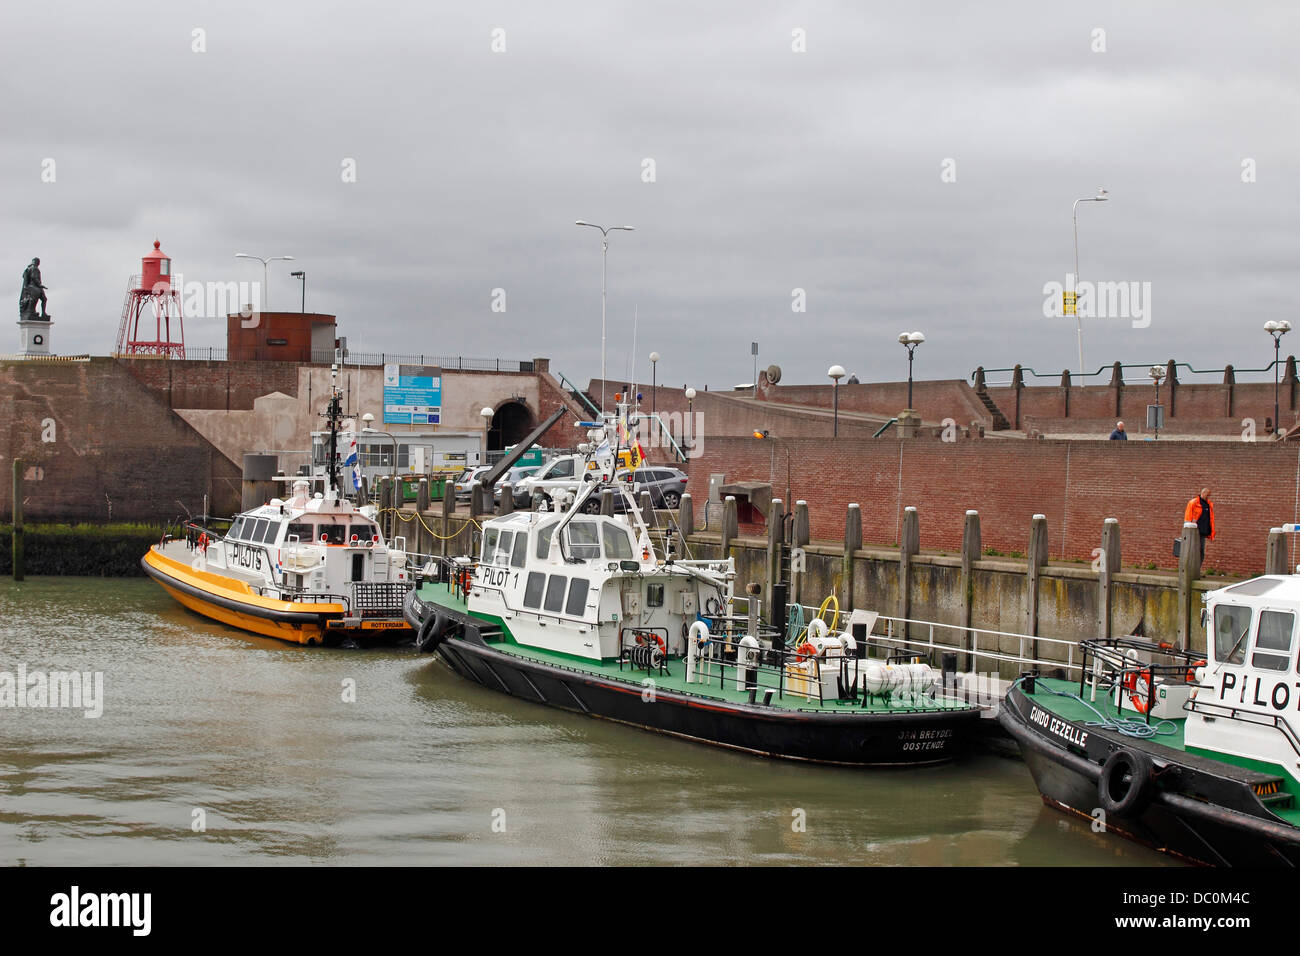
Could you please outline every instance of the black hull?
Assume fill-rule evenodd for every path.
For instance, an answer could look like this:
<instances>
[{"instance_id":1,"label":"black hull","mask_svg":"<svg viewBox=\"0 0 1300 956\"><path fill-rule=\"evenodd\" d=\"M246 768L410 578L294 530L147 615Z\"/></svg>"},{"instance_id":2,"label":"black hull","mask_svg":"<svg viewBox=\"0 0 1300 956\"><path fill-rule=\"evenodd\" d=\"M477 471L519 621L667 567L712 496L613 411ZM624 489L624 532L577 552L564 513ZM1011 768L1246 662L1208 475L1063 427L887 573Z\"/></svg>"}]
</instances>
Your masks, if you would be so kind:
<instances>
[{"instance_id":1,"label":"black hull","mask_svg":"<svg viewBox=\"0 0 1300 956\"><path fill-rule=\"evenodd\" d=\"M1104 819L1105 830L1192 863L1217 866L1288 867L1300 866L1300 831L1268 812L1235 767L1189 755L1180 761L1178 751L1147 743L1143 749L1156 757L1150 800L1140 811L1127 815L1107 814ZM1029 719L1034 702L1018 688L1011 689L999 713L999 722L1020 746L1022 755L1046 804L1080 816L1097 826L1101 802L1098 783L1105 759L1114 749L1140 744L1059 720L1058 728L1077 739L1088 733L1085 747L1070 746Z\"/></svg>"},{"instance_id":2,"label":"black hull","mask_svg":"<svg viewBox=\"0 0 1300 956\"><path fill-rule=\"evenodd\" d=\"M950 761L964 749L980 719L978 709L903 713L814 713L724 701L658 688L651 697L642 686L522 658L494 649L480 638L476 620L442 610L450 625L428 645L458 674L485 687L523 700L713 745L771 757L849 766L912 766ZM406 617L417 630L437 607L408 599Z\"/></svg>"}]
</instances>

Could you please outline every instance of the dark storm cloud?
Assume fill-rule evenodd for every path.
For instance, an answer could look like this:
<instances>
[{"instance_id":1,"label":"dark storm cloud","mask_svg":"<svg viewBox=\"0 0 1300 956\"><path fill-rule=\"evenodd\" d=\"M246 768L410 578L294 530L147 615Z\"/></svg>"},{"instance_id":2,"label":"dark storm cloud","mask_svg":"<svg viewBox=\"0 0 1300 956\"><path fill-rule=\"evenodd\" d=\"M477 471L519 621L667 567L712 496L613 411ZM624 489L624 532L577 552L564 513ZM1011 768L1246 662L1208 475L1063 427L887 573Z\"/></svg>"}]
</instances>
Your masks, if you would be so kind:
<instances>
[{"instance_id":1,"label":"dark storm cloud","mask_svg":"<svg viewBox=\"0 0 1300 956\"><path fill-rule=\"evenodd\" d=\"M1293 10L1178 5L968 5L734 4L332 4L10 5L0 17L3 230L0 261L13 295L25 261L42 256L60 352L110 350L127 278L156 235L187 280L260 280L260 267L233 260L234 251L298 257L272 266L272 305L290 308L299 294L290 267L308 271L308 307L336 313L354 348L520 358L545 355L579 381L599 373L600 237L574 219L638 227L612 236L609 259L609 374L627 370L636 308L639 378L658 349L660 380L725 386L750 379L750 339L794 381L817 381L837 361L869 381L904 374L898 331L924 329L918 373L950 377L1018 361L1050 373L1076 364L1073 322L1042 317L1043 285L1073 269L1070 204L1105 184L1113 201L1079 208L1082 277L1153 283L1152 324L1142 330L1119 318L1085 322L1086 362L1183 360L1257 367L1268 361L1264 319L1289 316L1297 255L1296 75L1286 44L1298 23ZM186 330L195 345L223 345L223 322L194 318ZM57 183L39 181L44 157L57 161ZM792 289L806 289L807 313L791 313ZM356 159L358 182L340 182L343 159ZM1241 183L1241 162L1258 163L1258 183ZM807 53L791 52L793 29L807 30ZM191 53L193 29L206 30L207 53ZM657 182L641 182L642 159L656 161ZM491 52L492 29L505 29L506 53ZM944 159L956 160L957 182L940 181ZM495 288L505 289L507 312L490 311ZM1105 29L1106 52L1092 52L1094 29Z\"/></svg>"}]
</instances>

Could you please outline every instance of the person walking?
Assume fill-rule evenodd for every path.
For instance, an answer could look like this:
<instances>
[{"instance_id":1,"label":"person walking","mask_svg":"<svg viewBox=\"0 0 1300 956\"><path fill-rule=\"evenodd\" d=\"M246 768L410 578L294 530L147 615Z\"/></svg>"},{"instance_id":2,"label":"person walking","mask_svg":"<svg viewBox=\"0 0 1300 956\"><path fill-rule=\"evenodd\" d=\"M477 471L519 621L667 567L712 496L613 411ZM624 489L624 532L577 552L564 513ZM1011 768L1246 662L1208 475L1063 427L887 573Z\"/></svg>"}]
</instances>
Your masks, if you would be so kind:
<instances>
[{"instance_id":1,"label":"person walking","mask_svg":"<svg viewBox=\"0 0 1300 956\"><path fill-rule=\"evenodd\" d=\"M1128 440L1128 437L1125 428L1124 422L1122 421L1117 421L1115 429L1112 432L1109 437L1110 440Z\"/></svg>"},{"instance_id":2,"label":"person walking","mask_svg":"<svg viewBox=\"0 0 1300 956\"><path fill-rule=\"evenodd\" d=\"M1193 522L1197 525L1200 547L1200 560L1204 562L1205 541L1214 539L1216 531L1214 516L1213 505L1209 498L1209 488L1202 488L1198 497L1191 498L1186 507L1184 517L1184 522Z\"/></svg>"}]
</instances>

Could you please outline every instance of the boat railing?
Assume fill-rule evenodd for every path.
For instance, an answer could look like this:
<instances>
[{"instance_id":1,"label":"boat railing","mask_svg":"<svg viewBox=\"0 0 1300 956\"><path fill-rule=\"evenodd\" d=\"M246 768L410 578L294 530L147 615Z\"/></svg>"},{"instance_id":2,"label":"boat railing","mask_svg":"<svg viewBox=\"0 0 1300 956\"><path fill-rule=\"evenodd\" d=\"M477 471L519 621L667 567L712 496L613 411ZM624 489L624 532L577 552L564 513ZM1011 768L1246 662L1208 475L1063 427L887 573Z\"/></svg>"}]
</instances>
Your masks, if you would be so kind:
<instances>
[{"instance_id":1,"label":"boat railing","mask_svg":"<svg viewBox=\"0 0 1300 956\"><path fill-rule=\"evenodd\" d=\"M670 658L667 652L668 632L663 628L624 627L620 632L619 666L644 671L648 677L669 672L673 666L685 667L687 683L747 692L751 703L769 704L774 696L778 699L793 697L820 704L831 702L867 707L873 701L888 700L896 706L935 706L936 685L916 689L910 670L904 684L882 686L877 692L869 692L864 681L864 667L882 660L869 658L866 653L873 648L884 651L886 664L921 663L924 655L881 646L874 640L860 643L848 653L825 656L806 645L796 648L775 647L761 643L745 643L746 634L743 629L710 633L706 642L696 646L691 635L685 656ZM827 693L833 675L834 687Z\"/></svg>"},{"instance_id":2,"label":"boat railing","mask_svg":"<svg viewBox=\"0 0 1300 956\"><path fill-rule=\"evenodd\" d=\"M357 615L363 618L375 618L400 616L406 595L414 586L414 581L406 580L394 582L374 582L358 581L350 582L351 596L351 606Z\"/></svg>"},{"instance_id":3,"label":"boat railing","mask_svg":"<svg viewBox=\"0 0 1300 956\"><path fill-rule=\"evenodd\" d=\"M1300 757L1300 738L1282 714L1270 714L1212 701L1202 701L1192 697L1185 706L1186 711L1213 718L1223 718L1266 727L1273 727L1279 731L1295 753Z\"/></svg>"},{"instance_id":4,"label":"boat railing","mask_svg":"<svg viewBox=\"0 0 1300 956\"><path fill-rule=\"evenodd\" d=\"M1135 701L1144 696L1144 709L1138 710L1150 724L1157 701L1157 686L1173 684L1200 686L1196 681L1195 670L1206 663L1197 653L1180 649L1169 644L1128 636L1084 640L1078 643L1084 657L1079 680L1080 698L1091 686L1091 696L1094 700L1099 689L1108 694L1119 687Z\"/></svg>"},{"instance_id":5,"label":"boat railing","mask_svg":"<svg viewBox=\"0 0 1300 956\"><path fill-rule=\"evenodd\" d=\"M938 653L948 652L966 656L970 665L967 670L978 669L980 662L1003 664L1033 668L1060 668L1067 672L1079 671L1083 665L1075 661L1080 643L1075 641L986 628L980 628L887 615L876 615L875 627L884 626L884 634L872 633L868 638L885 643L881 646ZM808 623L823 611L816 607L791 604L787 607L799 607ZM1042 644L1058 650L1063 659L1043 658L1035 654ZM1018 653L1011 653L998 649L1001 643L1015 641ZM749 597L739 595L733 598L734 605L747 607ZM847 612L838 612L841 620L847 619ZM788 641L798 638L796 634L787 634ZM925 636L912 636L918 629Z\"/></svg>"}]
</instances>

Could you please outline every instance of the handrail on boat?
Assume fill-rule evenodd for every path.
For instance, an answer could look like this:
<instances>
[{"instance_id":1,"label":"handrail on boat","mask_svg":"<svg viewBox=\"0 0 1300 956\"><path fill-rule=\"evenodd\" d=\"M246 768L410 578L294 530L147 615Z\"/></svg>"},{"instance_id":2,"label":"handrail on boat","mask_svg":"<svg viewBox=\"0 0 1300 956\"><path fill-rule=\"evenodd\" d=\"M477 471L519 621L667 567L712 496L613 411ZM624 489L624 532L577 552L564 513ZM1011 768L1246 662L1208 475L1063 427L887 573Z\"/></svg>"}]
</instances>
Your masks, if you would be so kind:
<instances>
[{"instance_id":1,"label":"handrail on boat","mask_svg":"<svg viewBox=\"0 0 1300 956\"><path fill-rule=\"evenodd\" d=\"M1265 727L1271 726L1278 729L1296 754L1300 757L1300 738L1283 715L1258 712L1212 701L1203 701L1193 698L1186 703L1186 710L1204 715L1226 718ZM1228 712L1214 713L1215 710Z\"/></svg>"}]
</instances>

